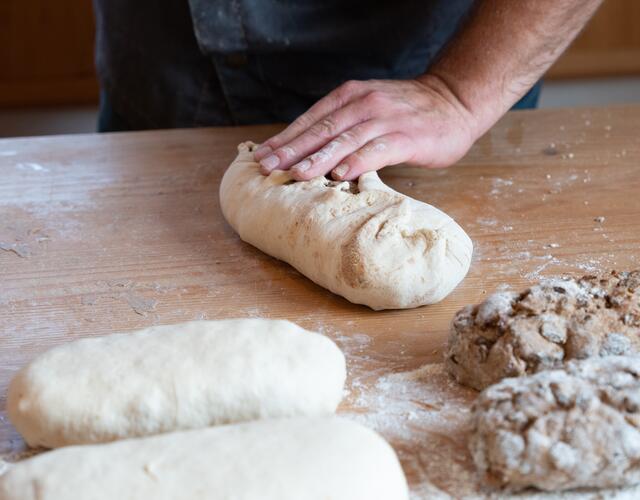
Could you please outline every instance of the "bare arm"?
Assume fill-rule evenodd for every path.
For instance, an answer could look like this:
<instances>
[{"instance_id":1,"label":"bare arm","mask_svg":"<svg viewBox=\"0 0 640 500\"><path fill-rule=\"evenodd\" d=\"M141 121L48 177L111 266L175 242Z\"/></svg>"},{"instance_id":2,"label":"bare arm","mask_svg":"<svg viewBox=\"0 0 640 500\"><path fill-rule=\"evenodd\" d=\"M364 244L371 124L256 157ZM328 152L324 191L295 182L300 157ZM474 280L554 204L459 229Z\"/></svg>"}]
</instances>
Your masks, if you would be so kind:
<instances>
[{"instance_id":1,"label":"bare arm","mask_svg":"<svg viewBox=\"0 0 640 500\"><path fill-rule=\"evenodd\" d=\"M426 167L444 167L455 163L544 73L575 37L603 0L484 0L479 3L468 22L426 74L409 81L380 80L347 82L319 101L282 132L266 141L256 153L265 174L274 169L291 169L295 179L304 180L331 172L335 179L353 180L364 172L401 162Z\"/></svg>"},{"instance_id":2,"label":"bare arm","mask_svg":"<svg viewBox=\"0 0 640 500\"><path fill-rule=\"evenodd\" d=\"M565 50L596 11L602 0L483 0L478 6L462 32L453 40L439 60L422 79L436 78L441 80L479 121L480 135L488 129L536 83Z\"/></svg>"}]
</instances>

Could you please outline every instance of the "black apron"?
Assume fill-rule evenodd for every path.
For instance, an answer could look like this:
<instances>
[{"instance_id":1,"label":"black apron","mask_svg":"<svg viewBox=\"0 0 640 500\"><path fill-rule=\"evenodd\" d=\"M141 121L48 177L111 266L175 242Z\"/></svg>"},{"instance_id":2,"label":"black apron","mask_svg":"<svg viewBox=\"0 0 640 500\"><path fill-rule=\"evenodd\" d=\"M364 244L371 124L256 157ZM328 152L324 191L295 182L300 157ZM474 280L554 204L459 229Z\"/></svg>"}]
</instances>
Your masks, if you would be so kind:
<instances>
[{"instance_id":1,"label":"black apron","mask_svg":"<svg viewBox=\"0 0 640 500\"><path fill-rule=\"evenodd\" d=\"M122 130L290 122L320 98L345 81L353 79L408 79L424 73L437 54L456 31L473 4L473 0L398 0L394 1L356 0L94 0L97 24L96 55L98 74L102 90L100 130Z\"/></svg>"}]
</instances>

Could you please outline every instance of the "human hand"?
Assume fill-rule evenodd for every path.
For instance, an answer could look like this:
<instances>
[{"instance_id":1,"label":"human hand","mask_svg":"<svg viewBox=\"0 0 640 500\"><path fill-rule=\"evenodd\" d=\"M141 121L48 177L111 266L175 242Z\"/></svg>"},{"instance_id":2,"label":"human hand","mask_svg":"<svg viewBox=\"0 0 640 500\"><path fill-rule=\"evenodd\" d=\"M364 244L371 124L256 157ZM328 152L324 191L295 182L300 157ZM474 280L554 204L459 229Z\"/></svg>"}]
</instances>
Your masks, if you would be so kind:
<instances>
[{"instance_id":1,"label":"human hand","mask_svg":"<svg viewBox=\"0 0 640 500\"><path fill-rule=\"evenodd\" d=\"M386 80L354 81L347 82L320 100L288 126L285 130L267 140L256 150L255 155L261 166L261 172L267 176L274 169L290 170L295 180L306 180L330 173L335 180L352 180L358 178L362 173L401 163L424 167L446 167L460 159L482 133L473 115L440 78L426 75L418 79L402 81Z\"/></svg>"}]
</instances>

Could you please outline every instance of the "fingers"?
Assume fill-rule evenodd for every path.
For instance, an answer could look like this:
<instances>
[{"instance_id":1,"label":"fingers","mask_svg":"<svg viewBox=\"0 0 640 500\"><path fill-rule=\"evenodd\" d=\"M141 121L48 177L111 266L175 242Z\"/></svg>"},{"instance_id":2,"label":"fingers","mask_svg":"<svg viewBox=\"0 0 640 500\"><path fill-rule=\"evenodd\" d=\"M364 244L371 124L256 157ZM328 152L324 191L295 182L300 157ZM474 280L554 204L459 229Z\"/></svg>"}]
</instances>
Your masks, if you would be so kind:
<instances>
[{"instance_id":1,"label":"fingers","mask_svg":"<svg viewBox=\"0 0 640 500\"><path fill-rule=\"evenodd\" d=\"M261 171L267 174L274 169L287 169L300 162L313 152L317 154L310 160L331 159L335 145L329 146L333 139L348 145L356 139L360 139L359 134L356 138L351 135L338 139L340 135L368 119L370 110L358 100L330 114L316 123L284 146L273 151L272 155L262 160L261 165ZM320 153L322 146L329 148L324 152L329 154L329 157ZM372 137L367 137L367 142Z\"/></svg>"},{"instance_id":2,"label":"fingers","mask_svg":"<svg viewBox=\"0 0 640 500\"><path fill-rule=\"evenodd\" d=\"M294 179L299 180L307 180L317 176L324 175L338 165L343 159L363 146L376 137L381 135L386 127L384 122L371 120L359 124L342 133L329 142L323 147L311 155L305 158L291 168L291 174Z\"/></svg>"},{"instance_id":3,"label":"fingers","mask_svg":"<svg viewBox=\"0 0 640 500\"><path fill-rule=\"evenodd\" d=\"M401 133L392 133L375 138L353 153L345 157L331 172L332 177L336 180L355 180L362 174L368 171L376 171L386 166L411 161L413 154L413 146L410 139L405 135Z\"/></svg>"},{"instance_id":4,"label":"fingers","mask_svg":"<svg viewBox=\"0 0 640 500\"><path fill-rule=\"evenodd\" d=\"M363 82L353 81L348 81L321 99L295 120L283 131L264 142L254 153L256 160L260 161L270 157L273 151L285 145L306 130L331 113L344 106L368 91L367 86Z\"/></svg>"}]
</instances>

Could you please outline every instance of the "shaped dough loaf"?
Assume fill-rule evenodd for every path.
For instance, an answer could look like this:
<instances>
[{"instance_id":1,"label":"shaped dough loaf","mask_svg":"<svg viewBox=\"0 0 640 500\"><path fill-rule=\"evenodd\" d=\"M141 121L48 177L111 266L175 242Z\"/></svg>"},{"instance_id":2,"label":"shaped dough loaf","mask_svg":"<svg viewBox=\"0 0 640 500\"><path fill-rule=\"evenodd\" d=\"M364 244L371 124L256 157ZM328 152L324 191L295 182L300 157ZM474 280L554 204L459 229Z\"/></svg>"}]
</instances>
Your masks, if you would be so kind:
<instances>
[{"instance_id":1,"label":"shaped dough loaf","mask_svg":"<svg viewBox=\"0 0 640 500\"><path fill-rule=\"evenodd\" d=\"M261 418L297 416L321 416L333 413L341 399L346 373L344 355L330 339L283 320L243 319L216 321L197 321L176 325L152 327L129 334L119 334L80 340L56 347L41 355L20 371L10 384L7 403L9 418L30 446L57 447L72 444L94 443Z\"/></svg>"},{"instance_id":2,"label":"shaped dough loaf","mask_svg":"<svg viewBox=\"0 0 640 500\"><path fill-rule=\"evenodd\" d=\"M254 143L239 144L239 155L224 174L220 188L221 208L226 219L242 239L270 255L290 264L314 282L355 303L364 304L376 310L414 307L438 302L451 292L467 273L472 255L472 241L455 221L436 208L396 192L382 183L375 171L363 174L357 183L330 181L324 177L318 177L306 182L294 182L287 171L274 171L267 177L261 175L253 156Z\"/></svg>"},{"instance_id":3,"label":"shaped dough loaf","mask_svg":"<svg viewBox=\"0 0 640 500\"><path fill-rule=\"evenodd\" d=\"M164 500L188 499L217 500L408 500L408 488L400 465L392 448L374 432L353 422L332 417L314 418L275 419L167 434L106 444L68 447L43 454L17 464L0 478L0 500L139 500L143 499Z\"/></svg>"}]
</instances>

